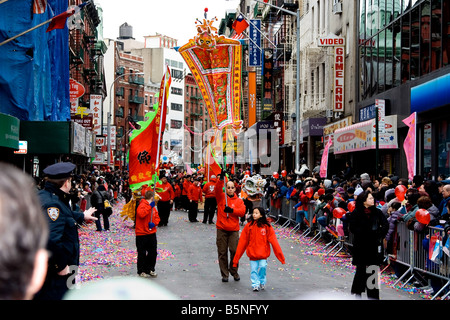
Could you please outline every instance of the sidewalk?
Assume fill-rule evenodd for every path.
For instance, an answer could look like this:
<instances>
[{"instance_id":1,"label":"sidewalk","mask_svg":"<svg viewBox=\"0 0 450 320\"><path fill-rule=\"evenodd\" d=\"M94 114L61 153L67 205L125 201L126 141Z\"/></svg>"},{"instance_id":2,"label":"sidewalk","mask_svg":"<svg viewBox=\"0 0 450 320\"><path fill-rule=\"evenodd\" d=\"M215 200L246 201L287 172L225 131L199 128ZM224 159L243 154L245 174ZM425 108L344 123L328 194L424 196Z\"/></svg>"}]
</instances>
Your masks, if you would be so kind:
<instances>
[{"instance_id":1,"label":"sidewalk","mask_svg":"<svg viewBox=\"0 0 450 320\"><path fill-rule=\"evenodd\" d=\"M350 258L340 254L336 257L325 257L323 248L325 244L319 241L316 245L309 243L309 238L301 239L299 233L290 233L286 230L282 230L279 225L274 225L280 245L286 258L286 264L282 265L273 254L268 258L267 283L265 291L253 292L250 285L250 269L248 257L244 254L240 261L239 271L241 280L237 282L232 279L227 283L222 283L217 258L215 225L188 222L187 212L172 211L168 226L158 228L157 236L158 242L158 257L156 266L157 278L148 279L167 289L180 299L187 300L246 300L255 298L269 300L314 299L355 299L349 294L355 271ZM115 277L137 277L135 238L132 220L123 221L119 213L124 203L119 203L114 208L114 214L110 217L111 225L111 232L96 232L93 224L80 231L81 253L79 276L82 285L93 281ZM430 299L427 295L408 285L403 288L392 286L396 279L390 275L382 275L380 296L382 300L415 300ZM199 213L198 220L202 221L203 213Z\"/></svg>"}]
</instances>

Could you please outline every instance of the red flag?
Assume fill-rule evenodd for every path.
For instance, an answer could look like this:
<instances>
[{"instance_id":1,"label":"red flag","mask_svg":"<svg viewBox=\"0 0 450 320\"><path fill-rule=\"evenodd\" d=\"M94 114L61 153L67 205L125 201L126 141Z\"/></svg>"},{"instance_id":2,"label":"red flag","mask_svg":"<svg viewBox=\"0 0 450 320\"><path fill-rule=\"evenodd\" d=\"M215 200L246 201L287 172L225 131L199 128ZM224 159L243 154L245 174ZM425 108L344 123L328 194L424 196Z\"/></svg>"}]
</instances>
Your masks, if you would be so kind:
<instances>
[{"instance_id":1,"label":"red flag","mask_svg":"<svg viewBox=\"0 0 450 320\"><path fill-rule=\"evenodd\" d=\"M232 27L236 32L237 34L241 34L249 25L249 24L245 19L241 13L233 23Z\"/></svg>"},{"instance_id":2,"label":"red flag","mask_svg":"<svg viewBox=\"0 0 450 320\"><path fill-rule=\"evenodd\" d=\"M45 12L47 4L47 0L34 0L33 3L33 13L36 14L41 14Z\"/></svg>"},{"instance_id":3,"label":"red flag","mask_svg":"<svg viewBox=\"0 0 450 320\"><path fill-rule=\"evenodd\" d=\"M148 120L139 122L141 129L134 130L130 139L130 147L128 160L129 162L129 173L130 189L135 190L145 184L150 185L157 179L158 174L159 158L161 146L160 141L162 136L163 126L165 122L167 106L167 100L171 79L169 67L163 78L161 83L157 110L147 114Z\"/></svg>"},{"instance_id":4,"label":"red flag","mask_svg":"<svg viewBox=\"0 0 450 320\"><path fill-rule=\"evenodd\" d=\"M217 176L221 173L222 169L217 160L215 157L214 151L212 150L211 143L209 143L207 149L206 163L209 167L209 170L211 176L213 174Z\"/></svg>"},{"instance_id":5,"label":"red flag","mask_svg":"<svg viewBox=\"0 0 450 320\"><path fill-rule=\"evenodd\" d=\"M55 29L62 29L64 28L68 17L69 17L75 13L75 9L70 9L66 11L52 18L52 19L46 31L47 32L48 32Z\"/></svg>"}]
</instances>

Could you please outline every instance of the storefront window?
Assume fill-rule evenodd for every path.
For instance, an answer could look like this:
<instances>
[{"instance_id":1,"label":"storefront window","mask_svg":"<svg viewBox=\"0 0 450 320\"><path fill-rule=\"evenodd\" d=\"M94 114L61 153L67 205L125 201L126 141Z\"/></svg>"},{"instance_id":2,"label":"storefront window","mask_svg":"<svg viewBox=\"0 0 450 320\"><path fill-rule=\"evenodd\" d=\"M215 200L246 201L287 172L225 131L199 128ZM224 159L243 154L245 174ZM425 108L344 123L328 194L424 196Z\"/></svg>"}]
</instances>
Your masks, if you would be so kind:
<instances>
[{"instance_id":1,"label":"storefront window","mask_svg":"<svg viewBox=\"0 0 450 320\"><path fill-rule=\"evenodd\" d=\"M432 170L432 123L428 123L424 125L423 135L424 133L423 142L424 153L423 160L423 172L425 176Z\"/></svg>"},{"instance_id":2,"label":"storefront window","mask_svg":"<svg viewBox=\"0 0 450 320\"><path fill-rule=\"evenodd\" d=\"M411 15L411 62L410 60L411 66L411 70L410 79L412 80L416 79L419 75L420 41L420 22L419 7L417 7L412 10Z\"/></svg>"},{"instance_id":3,"label":"storefront window","mask_svg":"<svg viewBox=\"0 0 450 320\"><path fill-rule=\"evenodd\" d=\"M438 138L438 174L443 174L446 176L450 176L450 167L449 163L450 159L449 155L450 151L450 129L447 119L439 122L438 129L439 127Z\"/></svg>"},{"instance_id":4,"label":"storefront window","mask_svg":"<svg viewBox=\"0 0 450 320\"><path fill-rule=\"evenodd\" d=\"M431 71L437 70L442 67L442 49L441 36L442 15L441 11L442 1L440 0L432 0L431 3L431 63Z\"/></svg>"},{"instance_id":5,"label":"storefront window","mask_svg":"<svg viewBox=\"0 0 450 320\"><path fill-rule=\"evenodd\" d=\"M401 38L400 21L396 21L394 24L393 33L393 52L394 56L393 63L393 70L394 74L393 77L394 81L394 85L395 87L400 85L401 83Z\"/></svg>"},{"instance_id":6,"label":"storefront window","mask_svg":"<svg viewBox=\"0 0 450 320\"><path fill-rule=\"evenodd\" d=\"M405 14L402 18L401 44L402 52L401 56L402 66L402 84L409 80L410 76L409 77L410 71L410 25L409 14Z\"/></svg>"},{"instance_id":7,"label":"storefront window","mask_svg":"<svg viewBox=\"0 0 450 320\"><path fill-rule=\"evenodd\" d=\"M386 39L385 37L386 33L385 31L381 31L378 36L378 93L381 93L385 91L385 70L386 64L385 66L386 59L385 61L386 55L385 57L386 51Z\"/></svg>"},{"instance_id":8,"label":"storefront window","mask_svg":"<svg viewBox=\"0 0 450 320\"><path fill-rule=\"evenodd\" d=\"M428 74L430 71L430 46L431 32L431 28L430 21L431 23L430 9L430 5L429 1L426 1L421 4L421 23L420 30L421 28L420 36L421 40L420 55L421 66L420 75Z\"/></svg>"},{"instance_id":9,"label":"storefront window","mask_svg":"<svg viewBox=\"0 0 450 320\"><path fill-rule=\"evenodd\" d=\"M393 19L395 19L400 15L401 11L401 0L393 0Z\"/></svg>"},{"instance_id":10,"label":"storefront window","mask_svg":"<svg viewBox=\"0 0 450 320\"><path fill-rule=\"evenodd\" d=\"M378 36L373 36L373 41L374 45L372 51L372 61L371 65L372 65L371 69L372 74L372 78L371 83L372 81L372 86L371 95L376 94L378 89L378 40Z\"/></svg>"}]
</instances>

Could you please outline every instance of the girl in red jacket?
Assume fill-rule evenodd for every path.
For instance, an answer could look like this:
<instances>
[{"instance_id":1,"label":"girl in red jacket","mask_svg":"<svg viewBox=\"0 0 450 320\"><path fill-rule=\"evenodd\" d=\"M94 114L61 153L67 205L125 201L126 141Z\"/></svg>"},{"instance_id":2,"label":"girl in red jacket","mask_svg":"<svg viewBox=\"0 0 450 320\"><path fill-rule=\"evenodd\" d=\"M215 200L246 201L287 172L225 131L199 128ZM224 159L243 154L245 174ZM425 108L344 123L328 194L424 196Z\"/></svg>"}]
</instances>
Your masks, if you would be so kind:
<instances>
[{"instance_id":1,"label":"girl in red jacket","mask_svg":"<svg viewBox=\"0 0 450 320\"><path fill-rule=\"evenodd\" d=\"M145 278L157 276L155 269L157 254L157 240L156 236L157 226L159 224L160 220L156 207L154 197L154 193L151 189L147 189L143 198L140 202L137 209L135 232L136 236L137 258L137 271L140 276Z\"/></svg>"},{"instance_id":2,"label":"girl in red jacket","mask_svg":"<svg viewBox=\"0 0 450 320\"><path fill-rule=\"evenodd\" d=\"M250 259L251 275L251 282L253 291L265 290L266 282L267 259L271 254L270 245L272 245L275 255L282 264L285 264L285 257L277 240L275 232L273 228L267 220L265 212L263 208L258 207L253 209L253 212L249 222L245 226L241 234L236 252L233 261L233 266L237 266L240 259L245 250Z\"/></svg>"}]
</instances>

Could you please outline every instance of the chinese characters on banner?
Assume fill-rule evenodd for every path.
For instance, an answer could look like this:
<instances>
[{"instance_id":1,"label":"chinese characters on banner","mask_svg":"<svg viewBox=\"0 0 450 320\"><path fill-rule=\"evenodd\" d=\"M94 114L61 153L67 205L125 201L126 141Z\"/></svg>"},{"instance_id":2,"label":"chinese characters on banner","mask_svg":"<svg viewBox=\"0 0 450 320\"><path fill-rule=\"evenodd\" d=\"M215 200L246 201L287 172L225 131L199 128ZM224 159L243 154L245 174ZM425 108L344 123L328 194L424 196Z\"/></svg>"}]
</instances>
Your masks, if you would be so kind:
<instances>
[{"instance_id":1,"label":"chinese characters on banner","mask_svg":"<svg viewBox=\"0 0 450 320\"><path fill-rule=\"evenodd\" d=\"M252 19L250 24L250 28L249 37L251 39L249 42L249 58L248 65L254 67L260 67L261 65L261 35L259 30L261 30L261 20L257 19Z\"/></svg>"},{"instance_id":2,"label":"chinese characters on banner","mask_svg":"<svg viewBox=\"0 0 450 320\"><path fill-rule=\"evenodd\" d=\"M279 139L279 145L285 144L284 143L284 125L283 112L274 112L274 121L273 123L278 135Z\"/></svg>"},{"instance_id":3,"label":"chinese characters on banner","mask_svg":"<svg viewBox=\"0 0 450 320\"><path fill-rule=\"evenodd\" d=\"M272 50L266 49L264 52L264 57L263 78L263 82L264 86L263 91L263 112L271 112L273 108L273 89L272 91L273 85L273 57Z\"/></svg>"}]
</instances>

